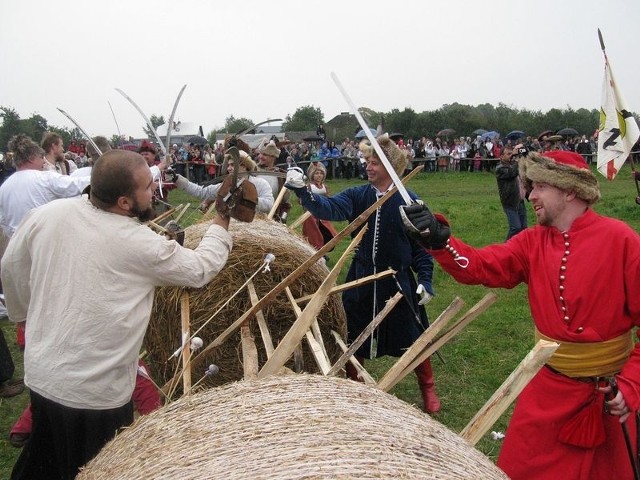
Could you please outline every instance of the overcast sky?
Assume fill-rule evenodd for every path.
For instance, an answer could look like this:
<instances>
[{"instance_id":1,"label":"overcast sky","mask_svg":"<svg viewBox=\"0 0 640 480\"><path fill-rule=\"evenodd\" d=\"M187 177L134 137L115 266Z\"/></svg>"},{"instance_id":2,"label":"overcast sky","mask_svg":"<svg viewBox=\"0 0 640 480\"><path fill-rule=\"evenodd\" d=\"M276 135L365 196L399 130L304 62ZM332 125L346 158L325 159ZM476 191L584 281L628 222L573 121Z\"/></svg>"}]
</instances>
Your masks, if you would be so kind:
<instances>
[{"instance_id":1,"label":"overcast sky","mask_svg":"<svg viewBox=\"0 0 640 480\"><path fill-rule=\"evenodd\" d=\"M245 117L257 122L270 118L282 118L304 105L321 108L326 121L349 108L329 75L334 71L356 104L383 112L411 107L418 113L455 102L472 105L503 102L514 107L546 111L551 108L599 108L604 64L596 29L601 28L615 77L631 111L640 112L640 56L638 50L640 4L638 0L492 0L483 1L379 0L272 1L244 0L230 2L187 0L112 0L104 3L86 0L0 0L0 106L13 107L23 119L39 112L51 125L74 127L55 107L69 112L91 135L112 135L118 133L109 102L122 134L140 137L144 123L139 114L113 89L120 88L132 97L147 115L156 114L168 118L180 87L187 84L175 119L200 124L206 133L223 126L228 116Z\"/></svg>"}]
</instances>

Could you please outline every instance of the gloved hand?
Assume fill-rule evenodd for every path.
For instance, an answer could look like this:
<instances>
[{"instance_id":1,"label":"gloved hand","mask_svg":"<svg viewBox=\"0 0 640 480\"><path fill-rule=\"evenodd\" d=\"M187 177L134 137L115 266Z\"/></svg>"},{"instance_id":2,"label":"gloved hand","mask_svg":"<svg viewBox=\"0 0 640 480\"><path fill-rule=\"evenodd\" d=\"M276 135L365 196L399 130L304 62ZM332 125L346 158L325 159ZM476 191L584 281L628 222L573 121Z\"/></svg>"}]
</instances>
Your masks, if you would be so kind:
<instances>
[{"instance_id":1,"label":"gloved hand","mask_svg":"<svg viewBox=\"0 0 640 480\"><path fill-rule=\"evenodd\" d=\"M416 294L418 295L420 299L419 300L418 305L424 305L431 301L433 297L433 295L428 292L424 286L425 285L419 284L416 290Z\"/></svg>"},{"instance_id":2,"label":"gloved hand","mask_svg":"<svg viewBox=\"0 0 640 480\"><path fill-rule=\"evenodd\" d=\"M436 218L424 204L420 202L407 206L400 206L400 214L407 234L425 248L432 249L440 249L444 248L450 235L450 229L444 217Z\"/></svg>"},{"instance_id":3,"label":"gloved hand","mask_svg":"<svg viewBox=\"0 0 640 480\"><path fill-rule=\"evenodd\" d=\"M176 171L171 168L167 168L164 172L164 176L166 181L169 182L175 183L175 182L179 176L179 175Z\"/></svg>"},{"instance_id":4,"label":"gloved hand","mask_svg":"<svg viewBox=\"0 0 640 480\"><path fill-rule=\"evenodd\" d=\"M306 186L304 173L302 169L298 167L292 167L287 170L286 180L284 186L289 189L293 190L303 188Z\"/></svg>"}]
</instances>

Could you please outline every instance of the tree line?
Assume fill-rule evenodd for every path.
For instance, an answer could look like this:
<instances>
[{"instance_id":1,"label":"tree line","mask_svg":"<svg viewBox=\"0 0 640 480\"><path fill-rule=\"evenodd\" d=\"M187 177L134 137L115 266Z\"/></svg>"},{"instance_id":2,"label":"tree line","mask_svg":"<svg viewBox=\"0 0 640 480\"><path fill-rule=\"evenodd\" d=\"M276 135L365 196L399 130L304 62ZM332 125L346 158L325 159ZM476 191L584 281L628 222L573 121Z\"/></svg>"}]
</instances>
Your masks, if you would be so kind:
<instances>
[{"instance_id":1,"label":"tree line","mask_svg":"<svg viewBox=\"0 0 640 480\"><path fill-rule=\"evenodd\" d=\"M574 128L581 134L590 136L597 130L599 123L599 110L580 108L576 110L568 106L564 109L553 108L548 111L521 109L501 103L497 107L490 104L483 104L475 106L454 103L445 105L435 110L418 113L411 108L393 109L389 112L379 112L366 108L360 110L370 127L382 126L384 131L391 133L401 133L407 138L435 137L440 130L447 129L455 130L457 136L471 136L475 129L493 130L504 135L513 130L522 130L528 135L536 136L541 132L547 130L555 131L567 127ZM10 138L19 133L25 133L38 142L45 131L53 131L61 135L66 145L73 139L78 140L82 138L81 132L76 128L57 127L48 123L47 119L36 113L25 119L20 118L16 110L10 107L0 106L0 115L2 122L0 129L0 151L5 151ZM316 131L318 126L327 122L331 123L332 118L326 120L320 108L310 105L306 105L298 108L293 114L287 115L282 124L282 131ZM257 119L239 118L232 115L226 118L224 126L213 130L206 136L213 145L217 133L233 134L246 129L265 119ZM359 128L351 123L337 128L326 128L327 138L340 141L345 137L353 137ZM155 127L165 123L164 117L153 114L150 118ZM115 146L124 140L114 134L110 140ZM151 137L148 127L143 125L144 132ZM634 114L637 121L640 117Z\"/></svg>"}]
</instances>

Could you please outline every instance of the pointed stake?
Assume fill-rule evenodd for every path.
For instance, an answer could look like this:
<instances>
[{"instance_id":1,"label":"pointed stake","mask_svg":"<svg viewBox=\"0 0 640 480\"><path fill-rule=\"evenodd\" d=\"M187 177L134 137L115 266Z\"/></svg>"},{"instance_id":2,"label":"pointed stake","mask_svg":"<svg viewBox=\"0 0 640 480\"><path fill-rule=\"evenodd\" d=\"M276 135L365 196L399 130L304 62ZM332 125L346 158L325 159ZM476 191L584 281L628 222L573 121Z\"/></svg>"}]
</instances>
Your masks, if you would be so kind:
<instances>
[{"instance_id":1,"label":"pointed stake","mask_svg":"<svg viewBox=\"0 0 640 480\"><path fill-rule=\"evenodd\" d=\"M377 382L351 354L347 360L353 365L361 379L368 385L375 386ZM332 334L337 344L343 352L347 352L348 348L344 342L339 334L333 330L331 330L331 334Z\"/></svg>"},{"instance_id":2,"label":"pointed stake","mask_svg":"<svg viewBox=\"0 0 640 480\"><path fill-rule=\"evenodd\" d=\"M533 377L547 361L560 345L558 343L540 340L493 395L471 420L459 435L475 445L504 412Z\"/></svg>"},{"instance_id":3,"label":"pointed stake","mask_svg":"<svg viewBox=\"0 0 640 480\"><path fill-rule=\"evenodd\" d=\"M300 342L302 338L309 329L312 322L323 305L343 266L366 232L367 228L362 228L361 230L352 241L329 274L322 283L313 299L307 305L300 316L285 335L281 342L276 348L273 355L265 364L260 371L258 376L261 378L274 374L284 365L291 356L295 348Z\"/></svg>"},{"instance_id":4,"label":"pointed stake","mask_svg":"<svg viewBox=\"0 0 640 480\"><path fill-rule=\"evenodd\" d=\"M182 360L183 370L182 374L183 378L183 391L185 395L189 395L191 390L191 367L190 363L191 351L189 342L187 341L190 336L190 309L189 294L186 292L182 294L180 301L181 311L182 339L183 343L182 350Z\"/></svg>"},{"instance_id":5,"label":"pointed stake","mask_svg":"<svg viewBox=\"0 0 640 480\"><path fill-rule=\"evenodd\" d=\"M407 368L415 359L429 344L435 337L461 309L465 303L459 297L455 297L451 303L429 327L421 335L402 356L387 372L378 383L378 388L384 391L389 391L391 387L401 381L407 373Z\"/></svg>"},{"instance_id":6,"label":"pointed stake","mask_svg":"<svg viewBox=\"0 0 640 480\"><path fill-rule=\"evenodd\" d=\"M358 336L333 366L327 375L336 375L338 371L344 367L349 359L372 334L377 327L386 317L400 300L404 297L401 292L397 292L394 296L387 301L384 307Z\"/></svg>"}]
</instances>

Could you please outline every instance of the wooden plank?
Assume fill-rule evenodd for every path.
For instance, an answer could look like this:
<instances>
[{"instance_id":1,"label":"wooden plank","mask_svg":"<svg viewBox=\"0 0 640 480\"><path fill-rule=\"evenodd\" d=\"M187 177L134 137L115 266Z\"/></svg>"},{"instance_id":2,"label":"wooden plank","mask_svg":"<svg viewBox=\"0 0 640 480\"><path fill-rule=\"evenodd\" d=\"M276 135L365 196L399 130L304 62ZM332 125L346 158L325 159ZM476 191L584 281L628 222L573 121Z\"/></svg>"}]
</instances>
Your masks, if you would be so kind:
<instances>
[{"instance_id":1,"label":"wooden plank","mask_svg":"<svg viewBox=\"0 0 640 480\"><path fill-rule=\"evenodd\" d=\"M331 375L336 375L338 371L344 367L349 359L373 332L378 325L382 322L399 301L403 298L403 294L401 292L397 292L394 296L387 301L385 307L382 309L359 335L333 366L328 374Z\"/></svg>"},{"instance_id":2,"label":"wooden plank","mask_svg":"<svg viewBox=\"0 0 640 480\"><path fill-rule=\"evenodd\" d=\"M274 374L283 366L290 357L294 350L310 327L311 323L323 305L344 264L358 244L359 244L367 229L363 227L352 241L329 274L325 279L319 288L317 293L314 297L307 305L300 316L285 335L282 340L276 348L273 355L265 364L259 372L259 378L263 378L269 375Z\"/></svg>"},{"instance_id":3,"label":"wooden plank","mask_svg":"<svg viewBox=\"0 0 640 480\"><path fill-rule=\"evenodd\" d=\"M316 339L308 329L305 336L318 366L324 376L327 374L330 368L330 364L325 352ZM297 304L289 287L288 286L285 290L297 318L299 318L302 313L302 311ZM317 319L314 320L317 326Z\"/></svg>"},{"instance_id":4,"label":"wooden plank","mask_svg":"<svg viewBox=\"0 0 640 480\"><path fill-rule=\"evenodd\" d=\"M378 383L378 388L384 391L389 391L388 385L394 385L400 381L402 377L398 378L412 362L458 312L463 307L464 303L459 297L455 297L451 303L429 327L421 335L390 369L386 373Z\"/></svg>"},{"instance_id":5,"label":"wooden plank","mask_svg":"<svg viewBox=\"0 0 640 480\"><path fill-rule=\"evenodd\" d=\"M256 318L266 352L267 358L270 358L273 353L274 349L272 338L265 318L262 310L258 310L255 314L255 318ZM247 285L248 290L250 297L252 305L255 305L258 301L258 297L253 282L249 281Z\"/></svg>"},{"instance_id":6,"label":"wooden plank","mask_svg":"<svg viewBox=\"0 0 640 480\"><path fill-rule=\"evenodd\" d=\"M191 390L191 367L190 363L191 355L190 343L188 341L190 334L190 306L189 295L186 291L180 298L181 316L182 342L182 367L183 389L184 395L189 395Z\"/></svg>"},{"instance_id":7,"label":"wooden plank","mask_svg":"<svg viewBox=\"0 0 640 480\"><path fill-rule=\"evenodd\" d=\"M459 434L474 446L514 401L523 389L542 367L560 345L556 343L543 340L539 340L533 348L486 403Z\"/></svg>"},{"instance_id":8,"label":"wooden plank","mask_svg":"<svg viewBox=\"0 0 640 480\"><path fill-rule=\"evenodd\" d=\"M259 370L257 349L251 332L249 324L245 324L240 327L243 362L244 380L256 379Z\"/></svg>"},{"instance_id":9,"label":"wooden plank","mask_svg":"<svg viewBox=\"0 0 640 480\"><path fill-rule=\"evenodd\" d=\"M349 356L349 361L354 367L366 385L376 386L376 382L360 363L353 356ZM347 352L348 348L338 333L333 330L331 332L337 344L342 350L343 352Z\"/></svg>"},{"instance_id":10,"label":"wooden plank","mask_svg":"<svg viewBox=\"0 0 640 480\"><path fill-rule=\"evenodd\" d=\"M416 367L430 356L452 338L458 334L467 325L476 318L498 299L492 291L483 297L479 302L470 309L450 328L440 337L424 349L409 366L407 366L401 375L396 377L400 379L412 372ZM385 392L394 387L397 382L390 382Z\"/></svg>"},{"instance_id":11,"label":"wooden plank","mask_svg":"<svg viewBox=\"0 0 640 480\"><path fill-rule=\"evenodd\" d=\"M330 290L330 294L340 293L346 290L364 285L393 275L398 272L392 269L388 269L388 270L357 279L340 285L337 285ZM295 301L299 304L305 303L311 299L314 294L313 294L300 297Z\"/></svg>"}]
</instances>

